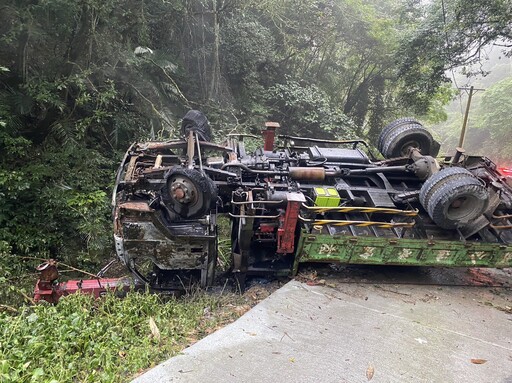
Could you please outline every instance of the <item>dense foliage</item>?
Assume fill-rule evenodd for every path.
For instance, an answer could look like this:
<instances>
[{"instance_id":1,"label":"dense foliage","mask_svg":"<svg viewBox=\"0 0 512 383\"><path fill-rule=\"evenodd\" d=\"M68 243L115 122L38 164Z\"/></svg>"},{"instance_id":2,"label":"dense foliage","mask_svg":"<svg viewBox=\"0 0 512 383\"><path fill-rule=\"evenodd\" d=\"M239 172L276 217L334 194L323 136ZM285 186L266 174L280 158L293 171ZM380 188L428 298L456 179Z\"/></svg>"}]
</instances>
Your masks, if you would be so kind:
<instances>
[{"instance_id":1,"label":"dense foliage","mask_svg":"<svg viewBox=\"0 0 512 383\"><path fill-rule=\"evenodd\" d=\"M475 91L472 99L467 131L464 147L471 154L488 156L500 166L510 167L512 163L512 131L509 126L509 116L512 105L512 58L502 63L498 61L497 69L502 66L510 68L502 73L499 77L492 79L483 78L476 81ZM448 120L436 126L439 137L441 137L446 148L455 148L458 144L463 117L461 107L466 105L468 97L467 92L463 92L460 99L455 100L448 109Z\"/></svg>"},{"instance_id":2,"label":"dense foliage","mask_svg":"<svg viewBox=\"0 0 512 383\"><path fill-rule=\"evenodd\" d=\"M0 313L0 381L5 382L123 382L156 362L177 354L181 349L231 318L231 314L223 312L221 299L198 294L194 298L174 299L164 302L155 295L130 293L122 300L111 294L99 300L80 294L63 298L57 306L39 305L24 309L16 316Z\"/></svg>"},{"instance_id":3,"label":"dense foliage","mask_svg":"<svg viewBox=\"0 0 512 383\"><path fill-rule=\"evenodd\" d=\"M416 27L405 36L399 50L398 60L399 77L404 80L405 87L401 98L406 105L421 113L427 110L439 89L450 81L446 74L448 70L458 68L469 75L484 72L481 65L487 54L486 49L493 45L501 49L506 56L512 56L512 3L508 0L462 0L425 2L422 7L421 1L411 0L408 17L420 20Z\"/></svg>"}]
</instances>

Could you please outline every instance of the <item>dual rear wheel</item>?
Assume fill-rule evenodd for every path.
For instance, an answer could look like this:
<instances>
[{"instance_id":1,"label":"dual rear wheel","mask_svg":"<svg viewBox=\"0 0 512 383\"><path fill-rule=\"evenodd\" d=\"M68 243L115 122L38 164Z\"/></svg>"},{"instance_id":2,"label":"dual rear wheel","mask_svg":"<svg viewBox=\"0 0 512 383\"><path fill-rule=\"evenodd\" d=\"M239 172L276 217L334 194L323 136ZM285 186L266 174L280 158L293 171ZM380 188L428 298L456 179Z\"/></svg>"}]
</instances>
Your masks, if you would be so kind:
<instances>
[{"instance_id":1,"label":"dual rear wheel","mask_svg":"<svg viewBox=\"0 0 512 383\"><path fill-rule=\"evenodd\" d=\"M420 191L420 202L434 222L439 226L446 229L454 229L468 226L485 212L489 203L489 193L485 185L468 170L463 168L455 167L449 167L441 170L429 178L423 185Z\"/></svg>"},{"instance_id":2,"label":"dual rear wheel","mask_svg":"<svg viewBox=\"0 0 512 383\"><path fill-rule=\"evenodd\" d=\"M377 143L377 147L380 153L386 158L402 157L407 156L410 148L416 148L424 155L429 155L433 157L437 156L439 149L439 144L433 138L430 132L424 128L420 122L413 118L409 117L405 117L396 120L385 126L380 135Z\"/></svg>"},{"instance_id":3,"label":"dual rear wheel","mask_svg":"<svg viewBox=\"0 0 512 383\"><path fill-rule=\"evenodd\" d=\"M419 196L420 202L431 218L438 226L447 229L454 229L469 226L485 212L489 204L489 193L485 185L467 169L459 167L449 167L441 170L428 178L421 188ZM438 155L440 146L418 120L410 117L404 117L396 120L385 126L380 135L377 143L377 147L381 154L387 159L407 156L411 148L417 148L423 155L434 157Z\"/></svg>"}]
</instances>

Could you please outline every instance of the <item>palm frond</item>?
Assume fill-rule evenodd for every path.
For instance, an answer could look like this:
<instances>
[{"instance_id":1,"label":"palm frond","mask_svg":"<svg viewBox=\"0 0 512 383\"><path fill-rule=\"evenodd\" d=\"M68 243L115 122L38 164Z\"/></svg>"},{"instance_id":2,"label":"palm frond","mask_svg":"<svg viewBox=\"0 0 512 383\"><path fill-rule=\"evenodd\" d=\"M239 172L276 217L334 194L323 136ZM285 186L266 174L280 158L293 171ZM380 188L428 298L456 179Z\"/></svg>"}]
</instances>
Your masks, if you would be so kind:
<instances>
[{"instance_id":1,"label":"palm frond","mask_svg":"<svg viewBox=\"0 0 512 383\"><path fill-rule=\"evenodd\" d=\"M73 126L71 120L57 120L50 125L50 132L49 136L55 140L59 143L64 146L71 146L77 144L73 130Z\"/></svg>"}]
</instances>

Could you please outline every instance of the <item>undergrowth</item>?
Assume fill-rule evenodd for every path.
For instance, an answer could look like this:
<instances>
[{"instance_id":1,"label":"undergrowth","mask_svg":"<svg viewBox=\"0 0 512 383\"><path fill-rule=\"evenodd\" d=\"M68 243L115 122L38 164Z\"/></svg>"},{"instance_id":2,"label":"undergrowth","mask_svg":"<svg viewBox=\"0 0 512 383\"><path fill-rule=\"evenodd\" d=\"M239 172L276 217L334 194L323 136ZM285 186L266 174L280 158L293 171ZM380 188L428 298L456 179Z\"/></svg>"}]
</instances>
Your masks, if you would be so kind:
<instances>
[{"instance_id":1,"label":"undergrowth","mask_svg":"<svg viewBox=\"0 0 512 383\"><path fill-rule=\"evenodd\" d=\"M0 382L120 382L127 381L136 374L174 355L191 343L232 319L236 311L224 309L226 296L211 296L201 292L188 297L163 301L158 295L131 292L123 299L118 299L112 293L97 301L89 295L76 294L61 299L57 305L42 304L20 308L17 313L0 312Z\"/></svg>"}]
</instances>

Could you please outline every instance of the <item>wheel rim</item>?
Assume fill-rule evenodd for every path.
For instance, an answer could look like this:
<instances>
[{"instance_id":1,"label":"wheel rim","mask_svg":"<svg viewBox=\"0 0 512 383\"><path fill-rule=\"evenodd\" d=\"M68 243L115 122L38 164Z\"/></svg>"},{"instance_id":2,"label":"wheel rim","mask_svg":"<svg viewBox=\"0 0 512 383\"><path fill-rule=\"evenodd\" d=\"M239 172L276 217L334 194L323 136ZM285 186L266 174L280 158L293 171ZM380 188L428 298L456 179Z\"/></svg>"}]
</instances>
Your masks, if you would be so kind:
<instances>
[{"instance_id":1,"label":"wheel rim","mask_svg":"<svg viewBox=\"0 0 512 383\"><path fill-rule=\"evenodd\" d=\"M195 218L204 215L208 210L212 202L216 197L216 187L212 180L195 169L187 169L179 168L171 170L167 178L166 186L163 190L163 198L165 203L176 213L183 218Z\"/></svg>"},{"instance_id":2,"label":"wheel rim","mask_svg":"<svg viewBox=\"0 0 512 383\"><path fill-rule=\"evenodd\" d=\"M198 193L197 187L195 185L188 177L181 176L171 178L170 183L170 198L177 203L182 204L190 204L191 207L197 204L199 197L202 193Z\"/></svg>"},{"instance_id":3,"label":"wheel rim","mask_svg":"<svg viewBox=\"0 0 512 383\"><path fill-rule=\"evenodd\" d=\"M466 221L474 219L477 216L481 214L482 207L486 202L478 198L473 195L467 194L463 194L453 199L447 207L445 214L446 218L455 221Z\"/></svg>"}]
</instances>

